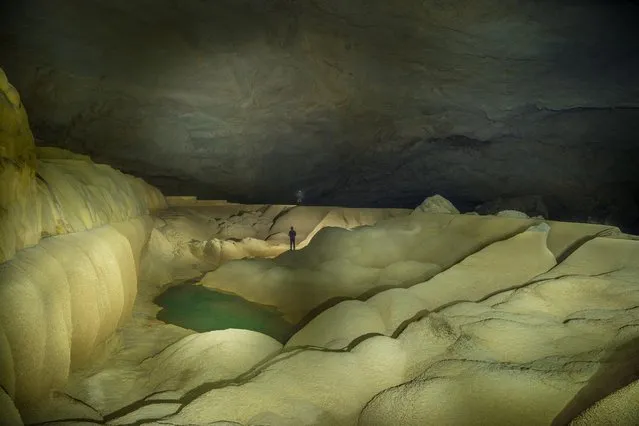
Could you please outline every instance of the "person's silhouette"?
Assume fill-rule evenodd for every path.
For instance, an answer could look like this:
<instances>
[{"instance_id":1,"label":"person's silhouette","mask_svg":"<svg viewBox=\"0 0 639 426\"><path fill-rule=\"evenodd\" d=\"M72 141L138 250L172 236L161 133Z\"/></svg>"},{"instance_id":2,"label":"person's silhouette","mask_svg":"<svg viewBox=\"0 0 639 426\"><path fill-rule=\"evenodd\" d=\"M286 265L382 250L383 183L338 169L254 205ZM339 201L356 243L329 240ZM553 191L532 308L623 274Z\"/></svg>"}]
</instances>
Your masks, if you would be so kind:
<instances>
[{"instance_id":1,"label":"person's silhouette","mask_svg":"<svg viewBox=\"0 0 639 426\"><path fill-rule=\"evenodd\" d=\"M292 225L289 232L290 246L290 250L294 250L296 249L295 244L296 246L296 231L295 231L293 226Z\"/></svg>"}]
</instances>

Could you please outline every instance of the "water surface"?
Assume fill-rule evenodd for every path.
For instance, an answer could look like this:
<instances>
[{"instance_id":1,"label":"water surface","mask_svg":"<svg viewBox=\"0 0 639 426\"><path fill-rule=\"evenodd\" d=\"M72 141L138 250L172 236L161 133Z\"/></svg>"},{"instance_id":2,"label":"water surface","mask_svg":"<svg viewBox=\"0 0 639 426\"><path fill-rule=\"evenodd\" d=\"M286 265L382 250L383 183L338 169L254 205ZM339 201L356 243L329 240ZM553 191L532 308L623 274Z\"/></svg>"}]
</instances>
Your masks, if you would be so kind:
<instances>
[{"instance_id":1,"label":"water surface","mask_svg":"<svg viewBox=\"0 0 639 426\"><path fill-rule=\"evenodd\" d=\"M170 288L156 298L154 302L163 308L156 316L159 320L199 332L205 332L215 330L222 330L231 328L253 330L266 334L283 343L293 334L293 325L283 319L281 314L275 308L248 301L240 296L224 293L198 285L190 284L182 284Z\"/></svg>"}]
</instances>

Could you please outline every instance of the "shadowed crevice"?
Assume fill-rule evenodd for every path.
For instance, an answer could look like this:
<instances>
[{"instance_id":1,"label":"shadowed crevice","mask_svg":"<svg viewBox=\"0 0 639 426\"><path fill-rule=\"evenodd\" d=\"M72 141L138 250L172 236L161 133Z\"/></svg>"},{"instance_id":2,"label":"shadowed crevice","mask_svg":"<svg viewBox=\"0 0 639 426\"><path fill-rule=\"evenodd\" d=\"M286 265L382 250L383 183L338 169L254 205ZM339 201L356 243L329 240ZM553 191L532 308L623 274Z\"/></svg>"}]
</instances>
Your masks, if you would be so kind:
<instances>
[{"instance_id":1,"label":"shadowed crevice","mask_svg":"<svg viewBox=\"0 0 639 426\"><path fill-rule=\"evenodd\" d=\"M639 337L617 347L607 350L600 363L599 369L588 381L585 385L554 419L551 426L566 426L577 416L600 400L639 379Z\"/></svg>"}]
</instances>

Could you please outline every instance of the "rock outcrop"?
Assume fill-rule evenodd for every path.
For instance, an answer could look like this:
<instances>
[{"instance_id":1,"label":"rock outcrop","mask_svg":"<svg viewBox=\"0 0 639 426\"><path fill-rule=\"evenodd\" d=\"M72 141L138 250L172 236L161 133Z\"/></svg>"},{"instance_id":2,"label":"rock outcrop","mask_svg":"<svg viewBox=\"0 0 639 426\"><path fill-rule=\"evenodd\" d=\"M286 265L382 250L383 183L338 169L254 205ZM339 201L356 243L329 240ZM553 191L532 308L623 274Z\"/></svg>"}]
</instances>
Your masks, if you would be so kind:
<instances>
[{"instance_id":1,"label":"rock outcrop","mask_svg":"<svg viewBox=\"0 0 639 426\"><path fill-rule=\"evenodd\" d=\"M251 301L276 307L293 321L299 321L315 308L325 303L330 306L331 301L356 297L379 288L412 286L435 276L484 246L509 237L540 223L540 220L503 217L420 213L378 222L375 226L355 228L351 230L333 227L322 228L304 250L285 253L274 259L249 259L232 261L205 275L201 282L205 286L238 294ZM548 237L548 245L555 256L561 256L568 250L568 246L579 239L608 232L619 232L615 228L601 225L573 225L554 222Z\"/></svg>"},{"instance_id":2,"label":"rock outcrop","mask_svg":"<svg viewBox=\"0 0 639 426\"><path fill-rule=\"evenodd\" d=\"M95 164L87 157L57 148L36 148L25 111L15 88L9 84L4 73L0 68L0 123L2 127L0 134L0 234L0 263L12 258L16 251L37 244L42 237L82 231L115 222L120 222L147 214L166 206L163 196L158 190L139 179L122 173L106 165Z\"/></svg>"},{"instance_id":3,"label":"rock outcrop","mask_svg":"<svg viewBox=\"0 0 639 426\"><path fill-rule=\"evenodd\" d=\"M638 414L636 403L636 363L639 309L639 277L635 267L639 254L639 241L627 239L614 228L599 225L541 222L531 219L422 213L393 219L372 226L347 230L323 229L304 250L278 257L280 270L255 271L253 261L232 261L234 274L225 271L229 283L225 290L267 299L277 292L295 291L315 303L338 287L357 296L334 300L314 314L282 349L271 339L257 333L234 330L189 335L134 364L115 359L102 373L95 372L65 392L106 414L93 421L117 424L232 425L390 425L488 424L507 425L569 424L595 426L606 424L633 426ZM426 281L401 274L417 263L432 263L449 266ZM372 277L363 287L351 278L357 275ZM140 336L139 345L149 345L157 336ZM310 259L331 266L310 270ZM349 260L348 268L339 268L336 259ZM66 421L72 425L89 416L75 417ZM384 265L399 265L393 276ZM381 272L392 281L374 281ZM291 305L273 303L288 312ZM249 277L255 286L246 291Z\"/></svg>"},{"instance_id":4,"label":"rock outcrop","mask_svg":"<svg viewBox=\"0 0 639 426\"><path fill-rule=\"evenodd\" d=\"M39 212L37 206L38 191L35 176L35 169L36 163L34 142L28 122L27 116L17 91L8 81L4 72L0 68L0 138L0 262L10 258L14 255L15 251L37 243L40 237L40 225Z\"/></svg>"},{"instance_id":5,"label":"rock outcrop","mask_svg":"<svg viewBox=\"0 0 639 426\"><path fill-rule=\"evenodd\" d=\"M425 199L415 210L419 212L434 213L441 213L460 214L459 210L448 200L440 195L435 195Z\"/></svg>"},{"instance_id":6,"label":"rock outcrop","mask_svg":"<svg viewBox=\"0 0 639 426\"><path fill-rule=\"evenodd\" d=\"M101 164L95 164L85 157L55 148L35 148L25 113L17 93L0 70L0 247L0 388L0 423L14 424L16 418L6 398L11 398L27 422L30 407L49 397L50 390L63 388L72 369L84 365L129 316L137 293L137 282L142 252L152 227L150 212L165 206L163 195L155 188L138 179Z\"/></svg>"}]
</instances>

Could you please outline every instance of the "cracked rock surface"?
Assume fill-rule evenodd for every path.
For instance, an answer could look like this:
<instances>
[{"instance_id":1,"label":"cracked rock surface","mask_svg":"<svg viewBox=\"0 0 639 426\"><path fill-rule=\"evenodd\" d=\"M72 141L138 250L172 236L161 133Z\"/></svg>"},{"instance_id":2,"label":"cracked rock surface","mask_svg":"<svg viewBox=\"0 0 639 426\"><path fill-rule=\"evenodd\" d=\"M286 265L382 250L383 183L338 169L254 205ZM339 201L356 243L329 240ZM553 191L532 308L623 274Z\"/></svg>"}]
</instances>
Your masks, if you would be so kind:
<instances>
[{"instance_id":1,"label":"cracked rock surface","mask_svg":"<svg viewBox=\"0 0 639 426\"><path fill-rule=\"evenodd\" d=\"M439 192L463 207L512 196L544 196L551 218L587 220L588 216L626 226L634 224L638 215L635 196L639 183L635 161L639 154L639 38L634 28L639 9L635 1L586 1L582 2L463 0L410 0L401 2L317 0L298 2L268 1L72 0L28 0L2 6L0 48L4 68L22 95L37 137L143 177L169 194L187 194L257 203L291 203L298 188L303 190L307 201L326 205L415 206L427 196Z\"/></svg>"},{"instance_id":2,"label":"cracked rock surface","mask_svg":"<svg viewBox=\"0 0 639 426\"><path fill-rule=\"evenodd\" d=\"M203 278L202 283L276 306L291 317L305 315L295 335L284 345L256 331L230 330L195 333L172 326L135 318L118 333L128 344L91 368L75 373L61 395L36 411L38 420L58 418L59 424L74 425L89 422L126 425L390 425L490 424L501 425L634 425L639 419L636 385L639 375L636 362L639 351L639 240L629 238L613 227L516 218L416 212L354 229L322 228L304 249L269 259L231 260ZM149 309L147 297L139 297L133 312ZM193 213L184 208L184 221L193 220ZM152 285L143 275L140 287ZM153 262L151 251L143 262Z\"/></svg>"}]
</instances>

